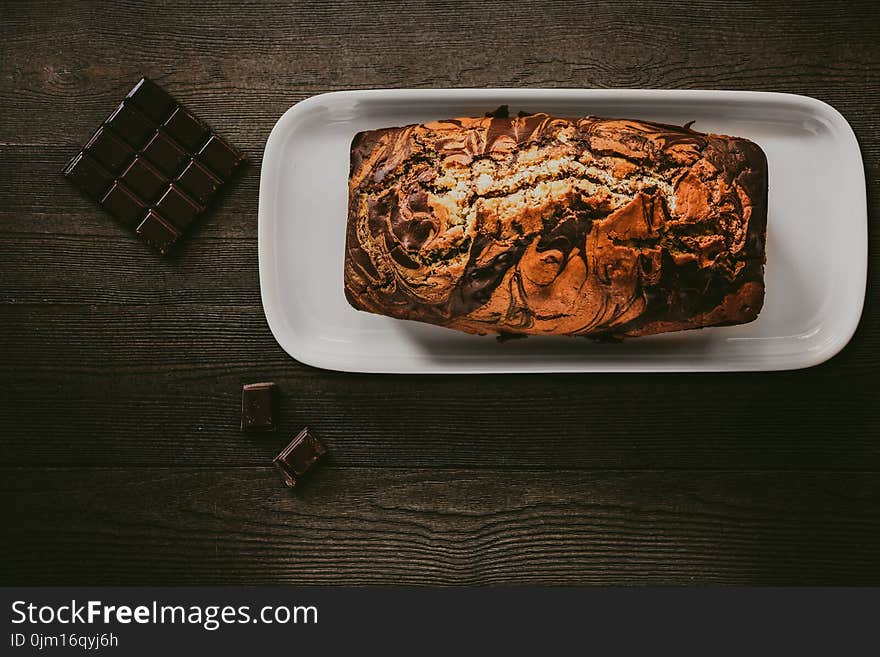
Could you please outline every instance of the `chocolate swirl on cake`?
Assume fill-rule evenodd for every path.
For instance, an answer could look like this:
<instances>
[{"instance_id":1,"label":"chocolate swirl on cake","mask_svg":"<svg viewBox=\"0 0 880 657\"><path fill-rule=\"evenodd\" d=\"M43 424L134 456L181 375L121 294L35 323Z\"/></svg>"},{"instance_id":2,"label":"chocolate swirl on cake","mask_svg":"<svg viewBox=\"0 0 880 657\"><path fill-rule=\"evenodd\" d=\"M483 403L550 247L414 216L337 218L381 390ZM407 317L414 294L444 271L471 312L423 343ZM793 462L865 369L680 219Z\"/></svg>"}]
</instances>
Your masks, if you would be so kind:
<instances>
[{"instance_id":1,"label":"chocolate swirl on cake","mask_svg":"<svg viewBox=\"0 0 880 657\"><path fill-rule=\"evenodd\" d=\"M398 318L423 321L475 333L637 336L667 331L753 321L762 307L767 184L766 158L759 147L745 139L696 132L688 128L640 121L593 118L567 119L537 114L512 117L461 118L359 133L352 141L344 293L354 308Z\"/></svg>"}]
</instances>

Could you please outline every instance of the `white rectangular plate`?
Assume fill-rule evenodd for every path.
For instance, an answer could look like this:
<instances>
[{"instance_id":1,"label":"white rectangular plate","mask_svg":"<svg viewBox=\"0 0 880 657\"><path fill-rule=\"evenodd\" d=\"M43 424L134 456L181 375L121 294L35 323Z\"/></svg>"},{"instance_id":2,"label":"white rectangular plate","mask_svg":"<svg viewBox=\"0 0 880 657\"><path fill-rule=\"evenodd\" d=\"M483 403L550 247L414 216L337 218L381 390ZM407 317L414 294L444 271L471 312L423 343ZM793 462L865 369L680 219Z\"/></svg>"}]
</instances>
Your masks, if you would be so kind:
<instances>
[{"instance_id":1,"label":"white rectangular plate","mask_svg":"<svg viewBox=\"0 0 880 657\"><path fill-rule=\"evenodd\" d=\"M259 203L259 258L262 299L269 326L281 346L298 361L318 367L355 372L446 373L783 370L813 366L833 356L849 341L860 319L865 292L867 259L867 220L865 182L860 150L850 126L833 107L810 97L762 92L675 90L483 89L346 91L318 95L297 104L283 115L270 134L263 159ZM569 337L537 337L500 343L492 337L469 335L452 330L359 312L349 306L342 291L350 140L359 131L461 116L479 116L505 103L513 110L540 111L559 116L593 115L642 119L677 124L694 121L693 129L750 138L763 148L769 161L769 202L765 305L757 321L746 325L678 332L606 345Z\"/></svg>"}]
</instances>

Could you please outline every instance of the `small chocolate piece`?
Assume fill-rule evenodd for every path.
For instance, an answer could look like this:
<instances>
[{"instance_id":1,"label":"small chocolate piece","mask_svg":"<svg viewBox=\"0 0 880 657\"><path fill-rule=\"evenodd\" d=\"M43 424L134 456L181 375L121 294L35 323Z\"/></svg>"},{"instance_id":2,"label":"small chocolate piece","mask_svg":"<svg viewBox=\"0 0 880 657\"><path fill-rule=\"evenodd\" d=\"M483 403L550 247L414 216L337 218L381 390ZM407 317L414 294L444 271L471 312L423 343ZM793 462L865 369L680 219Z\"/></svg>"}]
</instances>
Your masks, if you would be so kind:
<instances>
[{"instance_id":1,"label":"small chocolate piece","mask_svg":"<svg viewBox=\"0 0 880 657\"><path fill-rule=\"evenodd\" d=\"M136 231L138 235L141 239L164 255L177 240L180 236L180 232L172 225L164 220L163 218L153 211L149 211L146 217L138 227Z\"/></svg>"},{"instance_id":2,"label":"small chocolate piece","mask_svg":"<svg viewBox=\"0 0 880 657\"><path fill-rule=\"evenodd\" d=\"M237 151L234 149L217 135L212 135L199 152L199 157L210 169L223 178L229 178L238 164L241 158Z\"/></svg>"},{"instance_id":3,"label":"small chocolate piece","mask_svg":"<svg viewBox=\"0 0 880 657\"><path fill-rule=\"evenodd\" d=\"M94 200L99 201L105 194L113 181L112 175L87 154L80 152L72 159L64 170L64 175L69 179L85 193Z\"/></svg>"},{"instance_id":4,"label":"small chocolate piece","mask_svg":"<svg viewBox=\"0 0 880 657\"><path fill-rule=\"evenodd\" d=\"M159 201L156 205L156 211L171 222L181 231L185 230L192 222L197 214L203 209L174 184L172 183L165 192Z\"/></svg>"},{"instance_id":5,"label":"small chocolate piece","mask_svg":"<svg viewBox=\"0 0 880 657\"><path fill-rule=\"evenodd\" d=\"M143 155L168 177L173 178L180 170L184 162L188 160L187 154L182 147L162 131L157 131L143 149Z\"/></svg>"},{"instance_id":6,"label":"small chocolate piece","mask_svg":"<svg viewBox=\"0 0 880 657\"><path fill-rule=\"evenodd\" d=\"M202 204L207 205L212 199L222 184L221 180L217 178L196 160L192 160L179 176L178 181L185 190Z\"/></svg>"},{"instance_id":7,"label":"small chocolate piece","mask_svg":"<svg viewBox=\"0 0 880 657\"><path fill-rule=\"evenodd\" d=\"M205 142L205 138L208 132L208 128L200 121L182 107L178 107L171 115L165 123L164 126L170 135L191 152L197 152Z\"/></svg>"},{"instance_id":8,"label":"small chocolate piece","mask_svg":"<svg viewBox=\"0 0 880 657\"><path fill-rule=\"evenodd\" d=\"M132 90L127 94L127 98L133 102L145 115L157 123L163 122L169 115L176 104L173 98L159 86L147 78L142 78Z\"/></svg>"},{"instance_id":9,"label":"small chocolate piece","mask_svg":"<svg viewBox=\"0 0 880 657\"><path fill-rule=\"evenodd\" d=\"M114 132L135 148L139 147L154 128L149 120L132 106L123 102L112 112L105 122Z\"/></svg>"},{"instance_id":10,"label":"small chocolate piece","mask_svg":"<svg viewBox=\"0 0 880 657\"><path fill-rule=\"evenodd\" d=\"M115 173L121 170L134 156L134 152L130 146L118 138L109 130L105 128L99 128L83 149L87 153L99 162L111 172Z\"/></svg>"},{"instance_id":11,"label":"small chocolate piece","mask_svg":"<svg viewBox=\"0 0 880 657\"><path fill-rule=\"evenodd\" d=\"M264 382L244 385L242 391L241 427L242 431L274 431L276 427L274 416L275 412L275 403L277 396L277 389L274 383Z\"/></svg>"},{"instance_id":12,"label":"small chocolate piece","mask_svg":"<svg viewBox=\"0 0 880 657\"><path fill-rule=\"evenodd\" d=\"M84 148L69 161L63 170L65 177L119 220L134 229L145 240L164 254L187 227L204 211L219 189L228 182L235 168L243 162L244 156L222 139L154 82L143 77L91 137Z\"/></svg>"},{"instance_id":13,"label":"small chocolate piece","mask_svg":"<svg viewBox=\"0 0 880 657\"><path fill-rule=\"evenodd\" d=\"M116 218L126 225L134 228L143 216L146 209L145 205L129 190L120 181L114 184L101 201L101 205Z\"/></svg>"},{"instance_id":14,"label":"small chocolate piece","mask_svg":"<svg viewBox=\"0 0 880 657\"><path fill-rule=\"evenodd\" d=\"M141 199L149 203L156 199L169 182L142 157L136 156L119 180L139 195Z\"/></svg>"},{"instance_id":15,"label":"small chocolate piece","mask_svg":"<svg viewBox=\"0 0 880 657\"><path fill-rule=\"evenodd\" d=\"M326 448L321 442L308 428L304 428L282 451L273 461L274 464L281 474L287 487L294 487L297 483L298 479L307 473L316 462L326 454Z\"/></svg>"}]
</instances>

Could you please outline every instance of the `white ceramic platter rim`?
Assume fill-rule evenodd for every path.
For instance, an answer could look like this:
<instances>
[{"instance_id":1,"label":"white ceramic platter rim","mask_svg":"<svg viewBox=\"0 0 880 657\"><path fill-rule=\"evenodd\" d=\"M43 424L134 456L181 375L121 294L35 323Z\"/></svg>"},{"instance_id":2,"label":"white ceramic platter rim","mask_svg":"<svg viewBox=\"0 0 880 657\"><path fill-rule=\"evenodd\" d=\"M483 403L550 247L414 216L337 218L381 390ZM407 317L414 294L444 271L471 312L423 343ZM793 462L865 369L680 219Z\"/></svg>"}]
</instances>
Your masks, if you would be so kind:
<instances>
[{"instance_id":1,"label":"white ceramic platter rim","mask_svg":"<svg viewBox=\"0 0 880 657\"><path fill-rule=\"evenodd\" d=\"M860 151L851 127L835 108L811 97L767 92L697 90L561 89L410 89L331 92L298 102L279 119L267 141L261 172L258 233L261 294L267 321L278 343L295 359L316 367L354 372L421 373L653 372L782 370L809 367L831 358L847 344L858 326L864 300L867 266L867 217L864 173ZM488 111L501 104L560 115L596 114L682 123L697 118L695 129L753 138L768 154L770 187L768 230L767 302L758 320L749 325L688 331L625 341L622 345L593 344L579 338L536 337L500 344L491 337L466 335L447 329L360 313L348 307L341 292L348 150L351 137L361 130Z\"/></svg>"}]
</instances>

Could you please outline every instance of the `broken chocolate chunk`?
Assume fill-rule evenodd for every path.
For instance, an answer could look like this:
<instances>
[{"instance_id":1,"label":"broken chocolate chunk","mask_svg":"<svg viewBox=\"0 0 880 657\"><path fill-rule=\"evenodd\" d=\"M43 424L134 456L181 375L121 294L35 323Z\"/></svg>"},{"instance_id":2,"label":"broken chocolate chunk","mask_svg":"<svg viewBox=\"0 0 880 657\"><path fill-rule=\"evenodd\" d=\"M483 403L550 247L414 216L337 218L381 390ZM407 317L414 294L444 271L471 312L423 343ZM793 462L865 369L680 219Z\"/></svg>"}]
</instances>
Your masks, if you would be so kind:
<instances>
[{"instance_id":1,"label":"broken chocolate chunk","mask_svg":"<svg viewBox=\"0 0 880 657\"><path fill-rule=\"evenodd\" d=\"M276 430L275 415L275 405L277 393L276 384L269 382L244 385L242 391L241 427L242 431L272 431Z\"/></svg>"},{"instance_id":2,"label":"broken chocolate chunk","mask_svg":"<svg viewBox=\"0 0 880 657\"><path fill-rule=\"evenodd\" d=\"M274 464L281 474L287 487L294 487L300 478L308 472L318 460L322 458L327 452L326 448L323 444L308 428L304 428L284 449L273 461Z\"/></svg>"}]
</instances>

